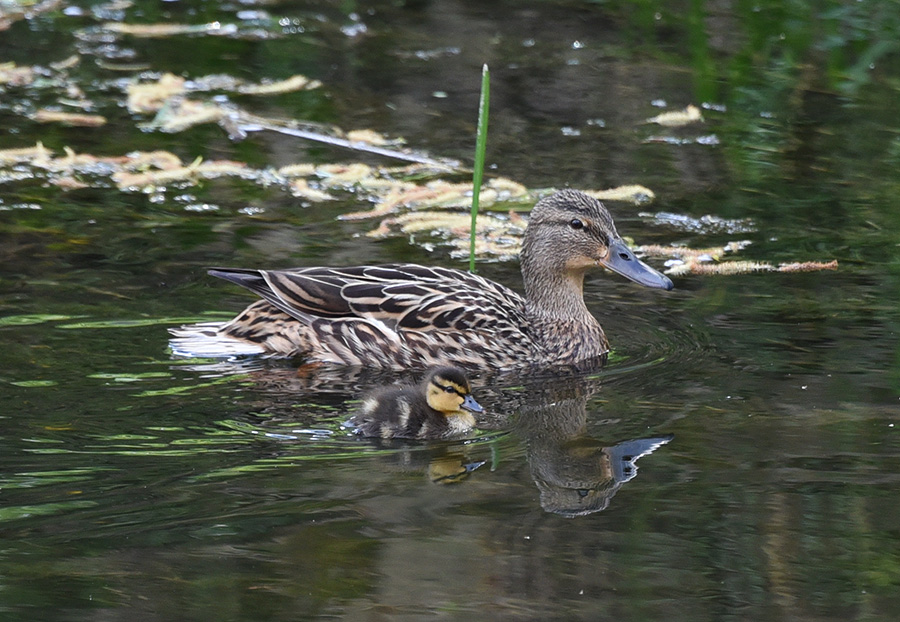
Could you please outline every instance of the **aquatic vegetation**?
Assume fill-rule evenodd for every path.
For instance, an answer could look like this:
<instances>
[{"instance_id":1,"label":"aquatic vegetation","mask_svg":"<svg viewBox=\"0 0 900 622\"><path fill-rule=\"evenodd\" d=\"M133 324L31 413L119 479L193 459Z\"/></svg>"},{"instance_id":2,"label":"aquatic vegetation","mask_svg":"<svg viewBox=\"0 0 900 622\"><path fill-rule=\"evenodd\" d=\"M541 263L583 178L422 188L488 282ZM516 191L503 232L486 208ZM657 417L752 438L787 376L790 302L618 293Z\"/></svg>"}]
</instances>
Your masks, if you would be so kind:
<instances>
[{"instance_id":1,"label":"aquatic vegetation","mask_svg":"<svg viewBox=\"0 0 900 622\"><path fill-rule=\"evenodd\" d=\"M721 247L699 248L690 248L681 246L644 245L635 247L635 252L645 256L668 257L665 273L676 276L690 274L711 276L716 275L730 275L747 274L753 272L804 272L839 269L837 260L825 262L815 261L782 263L776 266L768 262L742 260L722 261L725 256L736 254L751 244L749 240L732 241Z\"/></svg>"},{"instance_id":2,"label":"aquatic vegetation","mask_svg":"<svg viewBox=\"0 0 900 622\"><path fill-rule=\"evenodd\" d=\"M65 191L113 185L121 191L153 194L200 185L215 178L235 178L268 188L276 187L306 202L317 203L356 197L372 205L370 209L346 212L338 218L347 221L380 218L380 223L366 234L373 237L406 236L423 246L446 245L453 257L468 256L501 260L517 256L527 218L515 212L528 210L541 198L553 192L554 188L531 189L509 178L493 177L474 190L473 183L459 180L467 171L458 163L401 147L407 142L401 137L388 137L371 129L344 130L335 126L258 116L231 101L229 96L262 97L324 88L322 82L297 74L281 80L263 79L253 83L225 74L185 77L168 72L142 75L111 83L112 90L124 93L124 105L131 115L147 119L137 123L142 129L176 134L202 124L218 124L232 139L244 139L251 131L269 130L358 151L412 162L404 166L382 166L352 161L318 164L300 162L275 168L255 168L241 161L196 159L188 163L169 151L133 152L121 155L91 155L65 147L61 155L41 145L0 150L0 177L7 183L36 177ZM7 63L0 64L0 89L28 86L41 77L44 89L59 91L58 106L45 106L28 115L36 122L98 128L107 123L105 116L84 112L92 106L67 70L79 65L82 57L77 53L43 69ZM672 274L734 274L764 270L835 269L831 263L810 262L794 268L725 260L725 254L736 254L745 242L734 242L719 249L643 246L644 255L669 258L668 271ZM696 219L684 215L663 212L642 215L653 223L700 235L716 232L739 233L754 230L751 221L730 221L713 216ZM230 29L219 24L187 26L176 24L142 25L107 23L101 29L115 34L142 37L162 37L185 34L228 34ZM602 190L585 190L597 199L642 205L656 200L655 192L643 185L631 184ZM691 104L682 110L664 112L645 121L671 129L704 121L699 108ZM646 141L702 142L699 138L650 137ZM480 208L487 211L477 222L472 207L475 193ZM68 112L64 107L75 105L81 110Z\"/></svg>"},{"instance_id":3,"label":"aquatic vegetation","mask_svg":"<svg viewBox=\"0 0 900 622\"><path fill-rule=\"evenodd\" d=\"M488 65L484 64L482 71L482 78L477 127L473 177L473 186L471 206L469 259L469 272L475 272L475 257L477 218L479 209L480 193L483 177L489 117L489 109L490 77Z\"/></svg>"},{"instance_id":4,"label":"aquatic vegetation","mask_svg":"<svg viewBox=\"0 0 900 622\"><path fill-rule=\"evenodd\" d=\"M279 184L294 196L313 202L336 200L339 194L355 194L375 203L373 209L339 215L342 220L383 219L365 234L371 237L414 236L415 243L431 245L437 242L450 246L452 257L465 257L470 247L472 184L465 182L452 182L442 178L444 171L417 164L400 167L377 167L357 162L318 165L298 163L274 169L256 169L241 162L196 159L187 165L177 155L166 151L140 152L104 157L76 153L69 148L60 157L39 143L34 147L0 150L0 168L29 163L37 173L43 171L47 181L65 189L93 186L104 176L124 192L157 192L171 186L196 185L213 178L234 177L264 185ZM529 189L513 180L499 177L488 180L481 188L480 206L494 210L481 216L476 222L474 252L480 259L509 259L518 256L527 216L517 212L527 209L554 189ZM766 263L720 261L744 249L749 242L743 239L718 247L700 247L647 245L635 247L637 252L650 256L674 258L666 273L673 274L721 275L773 270L788 271L836 269L836 262L809 262L776 267ZM653 215L641 214L660 226L671 226L697 234L749 232L754 230L751 220L729 220L711 216L697 218L662 212ZM653 200L653 191L638 184L603 190L586 190L587 194L604 200L637 203Z\"/></svg>"},{"instance_id":5,"label":"aquatic vegetation","mask_svg":"<svg viewBox=\"0 0 900 622\"><path fill-rule=\"evenodd\" d=\"M468 213L433 210L407 212L392 218L384 219L377 228L365 234L372 237L385 237L399 233L410 236L420 233L428 234L428 240L437 237L455 248L450 254L455 257L463 257L468 255L471 241L466 237L470 234L471 220ZM476 223L475 236L475 255L481 258L511 259L518 256L521 249L521 237L524 231L525 220L518 212L510 211L507 217L495 213L481 214Z\"/></svg>"}]
</instances>

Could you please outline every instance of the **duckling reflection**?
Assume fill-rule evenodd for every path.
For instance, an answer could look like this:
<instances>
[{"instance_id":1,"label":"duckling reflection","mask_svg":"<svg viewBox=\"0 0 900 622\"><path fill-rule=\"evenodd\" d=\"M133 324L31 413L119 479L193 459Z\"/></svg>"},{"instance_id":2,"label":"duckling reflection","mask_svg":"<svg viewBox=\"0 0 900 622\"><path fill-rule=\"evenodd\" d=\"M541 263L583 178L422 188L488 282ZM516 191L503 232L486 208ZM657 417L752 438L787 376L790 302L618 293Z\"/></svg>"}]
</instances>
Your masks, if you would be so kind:
<instances>
[{"instance_id":1,"label":"duckling reflection","mask_svg":"<svg viewBox=\"0 0 900 622\"><path fill-rule=\"evenodd\" d=\"M386 439L396 438L407 439L447 439L464 435L473 429L476 422L472 413L480 413L484 410L472 396L469 380L461 369L453 367L440 367L430 370L419 385L395 385L381 388L365 396L361 406L350 422L358 434Z\"/></svg>"},{"instance_id":2,"label":"duckling reflection","mask_svg":"<svg viewBox=\"0 0 900 622\"><path fill-rule=\"evenodd\" d=\"M540 398L523 408L517 423L517 431L526 441L526 453L532 477L540 492L540 504L545 511L568 517L581 516L605 510L621 486L635 477L637 473L636 461L672 440L675 436L669 435L628 440L612 445L586 435L587 405L590 392L586 383L564 382L553 388L539 391Z\"/></svg>"},{"instance_id":3,"label":"duckling reflection","mask_svg":"<svg viewBox=\"0 0 900 622\"><path fill-rule=\"evenodd\" d=\"M361 436L374 437L381 446L389 445L401 450L389 458L395 467L424 471L431 482L444 485L462 482L486 461L472 461L464 448L449 446L422 447L402 446L402 441L407 439L428 440L444 440L463 436L473 429L476 422L472 413L482 413L483 409L471 394L471 387L465 372L456 367L444 366L430 370L420 384L397 384L378 388L365 395L357 412L346 424Z\"/></svg>"}]
</instances>

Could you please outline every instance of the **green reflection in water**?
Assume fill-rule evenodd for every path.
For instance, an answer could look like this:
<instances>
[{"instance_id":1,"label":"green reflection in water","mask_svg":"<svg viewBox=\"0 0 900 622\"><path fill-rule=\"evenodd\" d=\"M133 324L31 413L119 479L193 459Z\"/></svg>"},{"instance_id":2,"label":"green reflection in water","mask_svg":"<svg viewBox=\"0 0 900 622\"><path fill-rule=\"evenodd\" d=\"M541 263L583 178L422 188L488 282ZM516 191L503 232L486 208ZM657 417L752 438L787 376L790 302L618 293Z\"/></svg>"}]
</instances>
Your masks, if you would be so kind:
<instances>
[{"instance_id":1,"label":"green reflection in water","mask_svg":"<svg viewBox=\"0 0 900 622\"><path fill-rule=\"evenodd\" d=\"M31 506L8 507L0 508L0 522L17 520L36 517L55 515L74 510L94 507L98 505L95 501L70 501Z\"/></svg>"},{"instance_id":2,"label":"green reflection in water","mask_svg":"<svg viewBox=\"0 0 900 622\"><path fill-rule=\"evenodd\" d=\"M21 315L13 315L0 317L0 327L9 326L23 326L39 324L50 322L63 321L75 319L76 316L47 314L25 314Z\"/></svg>"}]
</instances>

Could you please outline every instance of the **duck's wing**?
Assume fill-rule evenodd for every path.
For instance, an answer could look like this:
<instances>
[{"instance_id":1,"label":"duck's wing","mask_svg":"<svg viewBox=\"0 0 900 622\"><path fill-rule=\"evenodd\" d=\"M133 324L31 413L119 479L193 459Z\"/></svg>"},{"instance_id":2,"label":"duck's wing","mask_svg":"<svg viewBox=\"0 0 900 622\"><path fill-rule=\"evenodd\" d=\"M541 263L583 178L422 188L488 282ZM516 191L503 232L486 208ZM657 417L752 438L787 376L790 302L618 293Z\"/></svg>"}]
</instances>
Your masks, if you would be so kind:
<instances>
[{"instance_id":1,"label":"duck's wing","mask_svg":"<svg viewBox=\"0 0 900 622\"><path fill-rule=\"evenodd\" d=\"M497 331L526 326L524 298L506 287L473 274L449 268L427 267L414 264L387 264L389 265L336 268L321 267L274 271L217 268L209 270L210 274L246 287L283 312L305 323L311 323L318 319L334 320L355 318L373 320L395 330L430 331L464 331L468 330Z\"/></svg>"}]
</instances>

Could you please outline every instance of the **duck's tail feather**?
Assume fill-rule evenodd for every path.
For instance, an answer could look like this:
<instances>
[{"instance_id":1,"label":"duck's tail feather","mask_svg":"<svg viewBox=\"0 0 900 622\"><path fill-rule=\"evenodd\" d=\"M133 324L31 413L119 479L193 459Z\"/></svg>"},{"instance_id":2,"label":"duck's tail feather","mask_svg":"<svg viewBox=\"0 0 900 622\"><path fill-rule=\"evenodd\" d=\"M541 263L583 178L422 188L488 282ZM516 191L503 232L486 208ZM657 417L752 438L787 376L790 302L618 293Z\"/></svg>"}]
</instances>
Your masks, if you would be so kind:
<instances>
[{"instance_id":1,"label":"duck's tail feather","mask_svg":"<svg viewBox=\"0 0 900 622\"><path fill-rule=\"evenodd\" d=\"M264 348L259 345L234 339L222 333L220 330L226 322L205 322L168 329L172 337L169 341L169 347L174 357L185 358L228 358L246 356L255 356L265 354Z\"/></svg>"}]
</instances>

